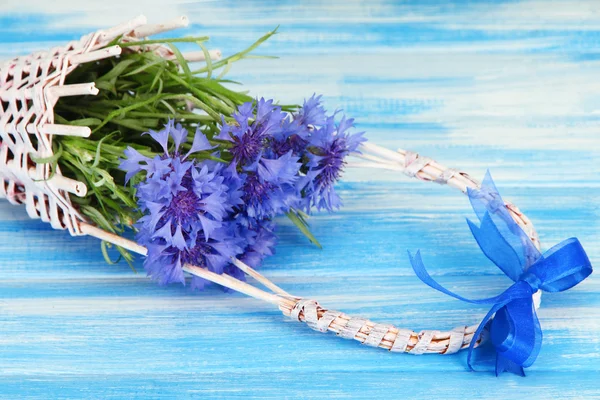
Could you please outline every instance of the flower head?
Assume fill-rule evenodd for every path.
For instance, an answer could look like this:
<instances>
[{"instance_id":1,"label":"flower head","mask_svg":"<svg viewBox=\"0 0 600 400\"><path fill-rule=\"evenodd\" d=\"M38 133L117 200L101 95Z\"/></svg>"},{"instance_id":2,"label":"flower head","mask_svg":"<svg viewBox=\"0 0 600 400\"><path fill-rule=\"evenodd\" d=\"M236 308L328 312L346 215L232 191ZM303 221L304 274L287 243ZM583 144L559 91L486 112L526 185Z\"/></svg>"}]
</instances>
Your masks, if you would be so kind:
<instances>
[{"instance_id":1,"label":"flower head","mask_svg":"<svg viewBox=\"0 0 600 400\"><path fill-rule=\"evenodd\" d=\"M299 110L294 116L294 120L304 127L308 128L312 126L320 126L325 123L327 118L325 109L321 102L321 95L318 96L314 93L313 96L307 100L305 98L303 105Z\"/></svg>"},{"instance_id":2,"label":"flower head","mask_svg":"<svg viewBox=\"0 0 600 400\"><path fill-rule=\"evenodd\" d=\"M233 125L227 124L223 118L220 134L217 138L232 142L230 150L236 164L244 165L255 162L262 152L266 145L268 140L275 132L281 128L282 122L287 115L281 111L281 108L273 105L273 100L266 100L262 97L254 106L252 102L245 103L239 107L237 112L232 115L236 123ZM255 120L251 120L254 115L256 111Z\"/></svg>"},{"instance_id":3,"label":"flower head","mask_svg":"<svg viewBox=\"0 0 600 400\"><path fill-rule=\"evenodd\" d=\"M243 228L241 235L247 245L243 252L239 257L239 259L251 267L256 268L261 264L266 256L272 255L276 252L274 248L277 242L277 238L274 233L275 229L275 224L270 220L264 220L260 221L254 221L248 226Z\"/></svg>"},{"instance_id":4,"label":"flower head","mask_svg":"<svg viewBox=\"0 0 600 400\"><path fill-rule=\"evenodd\" d=\"M186 160L190 154L212 148L204 135L197 129L190 152L182 156L179 149L187 140L187 131L180 126L176 126L170 121L162 131L149 133L161 146L165 153L157 159L141 158L133 151L126 152L128 159L122 161L121 168L129 174L147 170L146 179L137 185L137 195L139 207L145 214L137 221L137 241L148 248L148 255L144 264L147 273L162 284L173 282L184 283L183 264L188 263L207 268L214 272L221 273L231 257L241 252L238 242L231 233L232 229L229 222L224 222L229 206L228 201L232 198L220 169L212 166L206 162L199 163L194 160ZM174 141L174 149L170 154L168 148L169 137Z\"/></svg>"},{"instance_id":5,"label":"flower head","mask_svg":"<svg viewBox=\"0 0 600 400\"><path fill-rule=\"evenodd\" d=\"M295 113L286 118L282 121L281 128L274 133L271 142L271 151L278 156L285 154L291 150L295 156L302 157L309 143L309 137L311 133L315 128L324 124L326 120L325 110L321 103L321 96L314 95L305 101L302 107Z\"/></svg>"},{"instance_id":6,"label":"flower head","mask_svg":"<svg viewBox=\"0 0 600 400\"><path fill-rule=\"evenodd\" d=\"M290 118L286 118L282 122L281 128L270 138L269 145L270 143L269 152L274 157L278 157L292 151L295 156L302 157L306 149L308 142L308 128L304 127L297 121Z\"/></svg>"},{"instance_id":7,"label":"flower head","mask_svg":"<svg viewBox=\"0 0 600 400\"><path fill-rule=\"evenodd\" d=\"M262 159L250 166L245 171L241 188L246 215L251 218L260 219L270 218L286 212L299 201L299 193L295 183L298 178L298 171L301 166L297 157L294 157L291 151L276 159Z\"/></svg>"},{"instance_id":8,"label":"flower head","mask_svg":"<svg viewBox=\"0 0 600 400\"><path fill-rule=\"evenodd\" d=\"M356 152L359 144L365 140L362 132L351 134L347 132L353 125L353 119L346 119L344 115L338 125L335 124L335 114L327 118L324 125L313 131L309 139L308 154L309 161L307 164L308 170L300 185L304 195L304 207L309 211L312 206L318 210L325 209L331 212L341 206L341 200L335 191L334 185L341 177L345 163L345 157L351 153Z\"/></svg>"}]
</instances>

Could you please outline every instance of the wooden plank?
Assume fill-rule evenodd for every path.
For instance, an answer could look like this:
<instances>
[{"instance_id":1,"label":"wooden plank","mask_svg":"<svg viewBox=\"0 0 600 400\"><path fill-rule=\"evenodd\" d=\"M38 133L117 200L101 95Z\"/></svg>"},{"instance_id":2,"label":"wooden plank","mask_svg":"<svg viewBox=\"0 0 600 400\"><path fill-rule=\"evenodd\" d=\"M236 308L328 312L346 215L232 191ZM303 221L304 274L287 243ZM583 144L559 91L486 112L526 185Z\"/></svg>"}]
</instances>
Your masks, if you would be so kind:
<instances>
[{"instance_id":1,"label":"wooden plank","mask_svg":"<svg viewBox=\"0 0 600 400\"><path fill-rule=\"evenodd\" d=\"M232 67L231 78L244 82L252 94L298 103L315 91L324 93L328 109L343 108L377 145L412 149L481 178L489 167L501 192L533 220L545 249L571 236L579 236L594 264L600 264L600 194L597 95L600 91L597 33L600 27L595 1L536 3L459 2L449 8L442 3L342 1L296 5L260 2L156 5L108 0L97 10L89 3L32 1L40 14L1 16L0 55L8 57L74 39L92 27L107 26L143 12L153 24L186 13L193 23L184 34L211 34L211 47L223 49L225 56L281 23L281 34L264 46L260 53L281 56L276 60L249 60ZM179 286L160 287L123 265L106 265L93 238L72 238L26 216L25 210L0 201L0 398L84 398L187 397L338 398L600 398L600 341L600 279L593 275L583 284L565 293L544 295L539 315L544 333L543 351L525 379L506 374L497 379L491 372L467 373L464 353L451 356L416 356L392 354L312 331L287 319L269 305L215 288L197 294ZM312 230L325 249L316 249L285 220L281 221L278 251L260 270L290 293L315 298L328 307L413 329L447 329L463 323L476 323L488 310L453 300L423 285L413 276L405 251L420 249L433 274L446 286L471 298L499 293L510 283L479 251L463 219L472 216L466 197L443 187L408 180L394 173L351 170L339 187L345 206L339 213L311 217ZM493 369L493 354L482 350L476 358L480 370Z\"/></svg>"}]
</instances>

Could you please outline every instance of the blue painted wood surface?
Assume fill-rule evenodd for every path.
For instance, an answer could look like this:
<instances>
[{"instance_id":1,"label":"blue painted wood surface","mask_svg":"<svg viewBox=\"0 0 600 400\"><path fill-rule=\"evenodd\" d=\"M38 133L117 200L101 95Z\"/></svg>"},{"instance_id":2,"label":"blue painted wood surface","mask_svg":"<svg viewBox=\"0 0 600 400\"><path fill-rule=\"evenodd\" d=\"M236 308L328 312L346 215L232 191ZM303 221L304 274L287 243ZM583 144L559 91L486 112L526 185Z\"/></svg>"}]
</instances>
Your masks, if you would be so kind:
<instances>
[{"instance_id":1,"label":"blue painted wood surface","mask_svg":"<svg viewBox=\"0 0 600 400\"><path fill-rule=\"evenodd\" d=\"M481 178L489 167L504 197L513 201L532 219L546 248L568 237L578 235L596 266L600 260L600 138L600 61L600 4L595 1L534 2L520 1L420 2L416 1L244 2L124 1L74 2L69 0L0 3L0 57L5 58L53 46L144 12L153 23L186 13L194 23L181 33L211 34L211 46L227 54L242 49L263 33L281 23L280 33L262 47L259 53L280 56L278 60L248 60L235 65L230 76L244 83L253 95L275 97L285 102L299 102L316 91L324 94L329 108L343 107L376 144L412 149ZM596 275L566 293L544 296L539 315L544 333L543 350L526 378L466 372L464 353L451 356L416 356L392 354L311 331L306 326L285 320L277 309L252 299L211 289L199 294L177 286L159 287L124 265L105 265L95 238L72 238L26 216L24 209L0 202L0 398L31 398L238 397L289 398L600 398L600 279ZM481 296L498 293L510 282L480 254L463 219L471 215L467 200L457 192L389 173L351 170L339 186L346 206L338 214L314 216L311 226L325 249L315 249L283 220L277 255L268 260L261 271L289 292L313 298L332 308L413 329L444 329L477 322L488 310L451 299L421 284L413 275L404 251L421 248L434 274L446 287L466 295ZM484 351L478 355L480 369L491 370L494 355Z\"/></svg>"}]
</instances>

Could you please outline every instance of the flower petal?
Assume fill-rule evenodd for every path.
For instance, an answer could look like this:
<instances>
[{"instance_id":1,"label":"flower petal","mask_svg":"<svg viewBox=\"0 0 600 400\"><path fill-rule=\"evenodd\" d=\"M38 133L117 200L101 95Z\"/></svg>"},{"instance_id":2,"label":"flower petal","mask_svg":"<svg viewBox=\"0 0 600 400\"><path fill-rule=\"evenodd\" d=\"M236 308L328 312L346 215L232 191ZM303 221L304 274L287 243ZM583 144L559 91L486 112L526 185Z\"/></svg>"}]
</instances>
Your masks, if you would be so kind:
<instances>
[{"instance_id":1,"label":"flower petal","mask_svg":"<svg viewBox=\"0 0 600 400\"><path fill-rule=\"evenodd\" d=\"M175 152L178 152L179 148L181 144L186 142L188 133L186 129L181 126L183 125L179 124L175 125L174 127L172 123L171 126L170 132L175 144Z\"/></svg>"},{"instance_id":2,"label":"flower petal","mask_svg":"<svg viewBox=\"0 0 600 400\"><path fill-rule=\"evenodd\" d=\"M169 220L164 224L157 230L156 230L152 236L152 238L161 238L165 240L168 245L172 245L173 240L172 231L172 220Z\"/></svg>"},{"instance_id":3,"label":"flower petal","mask_svg":"<svg viewBox=\"0 0 600 400\"><path fill-rule=\"evenodd\" d=\"M188 248L188 247L182 232L182 228L181 224L178 224L175 233L172 238L172 244L180 250L183 250Z\"/></svg>"},{"instance_id":4,"label":"flower petal","mask_svg":"<svg viewBox=\"0 0 600 400\"><path fill-rule=\"evenodd\" d=\"M218 146L212 146L205 135L201 132L199 128L198 128L195 133L191 149L186 155L185 157L189 156L192 153L209 150L214 148Z\"/></svg>"}]
</instances>

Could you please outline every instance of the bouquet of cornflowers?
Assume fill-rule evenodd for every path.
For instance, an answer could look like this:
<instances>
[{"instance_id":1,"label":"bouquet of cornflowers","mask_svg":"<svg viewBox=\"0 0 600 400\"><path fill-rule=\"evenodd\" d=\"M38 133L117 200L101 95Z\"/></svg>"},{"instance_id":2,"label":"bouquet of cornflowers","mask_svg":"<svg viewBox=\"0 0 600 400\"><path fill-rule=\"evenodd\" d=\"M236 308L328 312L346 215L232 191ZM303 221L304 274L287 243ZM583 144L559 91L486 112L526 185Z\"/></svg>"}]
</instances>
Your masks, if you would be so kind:
<instances>
[{"instance_id":1,"label":"bouquet of cornflowers","mask_svg":"<svg viewBox=\"0 0 600 400\"><path fill-rule=\"evenodd\" d=\"M234 90L236 83L224 78L236 61L254 56L249 54L276 32L269 32L243 51L222 59L219 51L206 49L207 37L146 39L151 35L188 24L186 17L160 25L147 25L143 16L116 27L85 36L78 42L7 62L0 70L0 196L16 204L25 204L28 214L75 235L89 235L102 239L101 251L111 264L108 247L115 246L121 257L132 265L132 252L143 255L145 272L159 284L186 283L186 276L191 276L191 288L202 289L209 281L276 305L284 314L320 332L333 332L342 337L395 352L451 354L468 347L469 352L484 340L489 329L497 354L497 372L508 370L520 373L534 362L541 345L541 329L535 313L542 291L565 291L583 280L593 271L580 242L574 238L563 241L542 255L538 237L530 221L514 205L502 199L489 174L481 184L465 173L441 165L427 157L400 149L393 151L369 143L353 127L354 120L339 111L327 113L319 96L312 94L301 106L283 105ZM428 286L459 299L493 306L479 326L461 326L446 332L431 330L416 332L322 308L316 301L293 296L255 270L275 250L277 218L287 216L314 245L321 246L308 228L307 217L314 211L335 211L342 203L334 187L342 175L348 156L354 156L353 166L396 171L418 179L449 185L467 194L481 225L468 224L485 255L516 283L499 296L481 300L468 300L446 289L429 276L419 252L409 258L416 275ZM201 50L184 54L175 43L195 43ZM268 290L263 290L245 281L247 274ZM206 63L195 71L189 62Z\"/></svg>"},{"instance_id":2,"label":"bouquet of cornflowers","mask_svg":"<svg viewBox=\"0 0 600 400\"><path fill-rule=\"evenodd\" d=\"M243 103L232 115L233 122L228 123L223 116L218 133L209 138L198 126L192 139L182 125L170 119L162 130L148 132L161 151L145 155L129 145L118 168L125 172L124 183L132 186L141 216L134 225L137 242L149 250L144 266L149 276L161 283L185 282L182 265L192 264L220 274L224 273L243 279L245 274L231 262L235 258L256 269L265 257L273 253L276 241L274 217L285 214L301 228L314 243L319 244L307 229L305 217L312 209L333 211L342 204L333 186L341 175L345 157L356 150L363 139L361 133L349 133L353 121L344 117L336 123L335 114L327 116L318 96L312 96L296 113L285 113L269 99ZM202 288L206 282L201 278L193 277L191 287Z\"/></svg>"}]
</instances>

